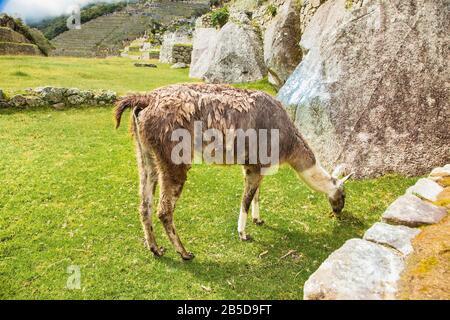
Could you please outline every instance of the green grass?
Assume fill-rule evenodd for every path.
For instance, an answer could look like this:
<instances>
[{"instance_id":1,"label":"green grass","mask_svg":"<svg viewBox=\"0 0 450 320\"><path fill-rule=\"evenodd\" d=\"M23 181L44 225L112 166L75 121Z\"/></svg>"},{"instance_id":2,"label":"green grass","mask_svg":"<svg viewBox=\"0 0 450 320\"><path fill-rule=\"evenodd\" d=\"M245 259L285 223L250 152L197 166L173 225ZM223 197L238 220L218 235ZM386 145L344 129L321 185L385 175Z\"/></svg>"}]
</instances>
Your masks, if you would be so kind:
<instances>
[{"instance_id":1,"label":"green grass","mask_svg":"<svg viewBox=\"0 0 450 320\"><path fill-rule=\"evenodd\" d=\"M175 217L179 233L187 249L197 255L193 262L182 262L171 246L159 222L155 219L157 240L169 250L163 258L155 259L144 247L138 212L138 183L134 149L126 124L116 132L113 124L111 107L87 107L58 111L48 108L33 109L24 111L0 110L0 263L0 299L123 299L130 298L165 299L301 299L304 282L329 254L350 238L360 237L369 226L378 220L384 209L417 179L391 176L375 179L349 182L347 188L347 206L341 218L334 217L324 196L308 190L291 169L284 166L276 176L265 177L261 192L261 213L267 224L259 228L249 223L248 231L256 240L251 243L240 242L236 231L238 214L243 183L239 167L194 166L176 210ZM188 81L186 71L170 69L162 66L156 71L130 67L133 62L124 59L96 60L60 58L53 59L20 57L15 59L2 57L0 67L9 66L7 75L2 74L0 88L19 90L29 86L56 85L86 88L113 88L122 92L129 90L145 90L168 83ZM65 287L69 276L66 271L70 265L79 266L81 271L81 290L70 290ZM31 77L15 78L15 70L28 73ZM290 250L296 250L295 255L279 259ZM265 83L246 85L268 89Z\"/></svg>"},{"instance_id":2,"label":"green grass","mask_svg":"<svg viewBox=\"0 0 450 320\"><path fill-rule=\"evenodd\" d=\"M150 61L157 64L158 68L135 68L133 60L122 58L100 59L71 58L67 57L34 57L26 56L22 57L0 56L0 70L18 70L29 75L26 79L21 75L0 76L0 88L10 93L23 90L28 87L46 86L77 87L81 89L110 89L122 94L132 91L148 91L169 84L183 82L195 82L199 80L188 78L188 69L171 69L169 64L161 64L156 61Z\"/></svg>"},{"instance_id":3,"label":"green grass","mask_svg":"<svg viewBox=\"0 0 450 320\"><path fill-rule=\"evenodd\" d=\"M0 70L15 70L8 76L0 76L0 88L10 94L21 91L28 87L48 86L77 87L81 89L110 89L120 94L125 94L132 91L144 92L169 84L184 82L198 82L199 80L188 78L189 69L170 69L170 64L162 64L154 60L149 62L156 64L159 68L137 68L133 65L136 61L125 58L95 59L60 57L37 57L25 56L21 57L15 56L0 56ZM265 80L252 84L238 85L238 87L261 90L265 90L272 94L276 94L273 87ZM14 74L17 69L20 73ZM24 74L29 75L24 78Z\"/></svg>"},{"instance_id":4,"label":"green grass","mask_svg":"<svg viewBox=\"0 0 450 320\"><path fill-rule=\"evenodd\" d=\"M0 299L96 298L205 299L244 299L251 298L300 299L303 283L328 255L352 237L360 237L369 226L379 219L383 209L416 180L392 176L372 180L348 182L348 204L341 220L331 216L327 201L323 196L309 191L297 178L292 170L284 168L275 176L267 177L262 186L261 209L267 225L260 227L250 225L248 231L256 240L252 243L240 243L236 230L242 184L240 167L197 166L192 169L176 211L176 224L187 248L197 255L191 263L183 263L169 244L158 220L155 225L159 242L169 250L165 257L156 260L143 246L143 236L138 216L137 175L133 145L126 127L114 131L110 108L82 108L58 112L48 109L11 113L3 111L0 115L0 178ZM81 267L81 290L69 290L65 288L68 275L65 271L70 264ZM279 258L292 249L297 251L298 257ZM267 254L260 259L258 255L267 250ZM212 288L209 293L202 286Z\"/></svg>"}]
</instances>

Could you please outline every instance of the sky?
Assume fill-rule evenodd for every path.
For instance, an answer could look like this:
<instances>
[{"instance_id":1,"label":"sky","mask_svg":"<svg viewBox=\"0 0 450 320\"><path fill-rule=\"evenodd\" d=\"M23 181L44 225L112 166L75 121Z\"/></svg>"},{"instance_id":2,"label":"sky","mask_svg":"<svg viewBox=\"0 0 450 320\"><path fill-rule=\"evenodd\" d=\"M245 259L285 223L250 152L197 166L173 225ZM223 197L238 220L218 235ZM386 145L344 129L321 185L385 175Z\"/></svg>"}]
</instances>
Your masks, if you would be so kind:
<instances>
[{"instance_id":1,"label":"sky","mask_svg":"<svg viewBox=\"0 0 450 320\"><path fill-rule=\"evenodd\" d=\"M117 2L120 0L0 0L0 12L4 12L21 18L28 23L38 21L44 18L57 16L70 13L73 6L77 4L81 6L94 2Z\"/></svg>"}]
</instances>

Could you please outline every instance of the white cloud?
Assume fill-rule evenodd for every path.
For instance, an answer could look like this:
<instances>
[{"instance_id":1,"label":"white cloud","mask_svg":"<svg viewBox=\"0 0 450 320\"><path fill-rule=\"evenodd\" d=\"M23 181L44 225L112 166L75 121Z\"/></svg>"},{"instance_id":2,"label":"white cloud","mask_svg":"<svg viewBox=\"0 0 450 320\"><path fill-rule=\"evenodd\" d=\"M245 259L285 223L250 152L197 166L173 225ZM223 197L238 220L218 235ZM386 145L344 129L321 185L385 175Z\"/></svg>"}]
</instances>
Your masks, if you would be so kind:
<instances>
[{"instance_id":1,"label":"white cloud","mask_svg":"<svg viewBox=\"0 0 450 320\"><path fill-rule=\"evenodd\" d=\"M81 7L92 2L117 2L120 0L9 0L5 5L2 11L10 14L17 15L28 22L39 20L48 17L52 17L70 13L71 9L75 5L80 5Z\"/></svg>"}]
</instances>

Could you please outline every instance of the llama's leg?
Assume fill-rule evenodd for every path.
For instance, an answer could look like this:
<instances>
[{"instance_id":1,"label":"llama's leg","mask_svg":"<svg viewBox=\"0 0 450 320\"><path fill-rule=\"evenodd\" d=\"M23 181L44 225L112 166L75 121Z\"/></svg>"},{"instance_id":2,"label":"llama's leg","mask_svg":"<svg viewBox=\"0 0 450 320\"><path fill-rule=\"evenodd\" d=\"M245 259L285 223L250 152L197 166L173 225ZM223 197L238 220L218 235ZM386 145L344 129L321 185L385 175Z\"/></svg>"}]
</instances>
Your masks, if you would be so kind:
<instances>
[{"instance_id":1,"label":"llama's leg","mask_svg":"<svg viewBox=\"0 0 450 320\"><path fill-rule=\"evenodd\" d=\"M252 204L252 217L253 221L256 225L260 225L264 224L264 219L263 221L260 217L259 199L260 187L259 187L256 192L253 199Z\"/></svg>"},{"instance_id":2,"label":"llama's leg","mask_svg":"<svg viewBox=\"0 0 450 320\"><path fill-rule=\"evenodd\" d=\"M186 170L169 170L168 173L160 174L160 199L158 212L158 216L162 223L169 238L176 250L184 260L190 260L194 258L193 254L186 251L176 231L173 218L176 202L180 196L186 179Z\"/></svg>"},{"instance_id":3,"label":"llama's leg","mask_svg":"<svg viewBox=\"0 0 450 320\"><path fill-rule=\"evenodd\" d=\"M140 180L140 195L141 199L140 208L140 216L145 238L146 246L153 252L155 256L162 256L164 252L163 248L158 247L154 233L152 221L152 203L158 179L158 175L152 156L148 153L140 150L139 145L137 148L137 156Z\"/></svg>"},{"instance_id":4,"label":"llama's leg","mask_svg":"<svg viewBox=\"0 0 450 320\"><path fill-rule=\"evenodd\" d=\"M247 241L252 239L250 236L246 234L245 230L248 213L251 203L259 187L262 177L258 168L247 166L244 169L245 179L245 183L239 218L238 223L238 230L239 238L243 241Z\"/></svg>"}]
</instances>

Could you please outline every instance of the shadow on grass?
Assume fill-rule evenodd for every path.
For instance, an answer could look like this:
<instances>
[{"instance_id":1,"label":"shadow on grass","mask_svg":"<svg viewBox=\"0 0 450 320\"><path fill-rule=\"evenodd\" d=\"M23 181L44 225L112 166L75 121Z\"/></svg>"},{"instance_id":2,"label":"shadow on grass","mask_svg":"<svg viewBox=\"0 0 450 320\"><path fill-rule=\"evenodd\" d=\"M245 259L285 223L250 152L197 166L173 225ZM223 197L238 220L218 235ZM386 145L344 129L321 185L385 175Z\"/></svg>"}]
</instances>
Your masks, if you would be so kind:
<instances>
[{"instance_id":1,"label":"shadow on grass","mask_svg":"<svg viewBox=\"0 0 450 320\"><path fill-rule=\"evenodd\" d=\"M227 258L226 261L214 259L213 257L184 262L178 256L164 256L158 259L160 263L179 271L188 272L196 278L206 283L210 283L213 288L223 286L228 276L233 277L242 277L236 287L245 290L245 286L250 286L257 282L262 282L266 284L265 288L268 292L256 294L248 291L249 298L262 296L274 299L283 299L282 291L276 291L282 289L283 285L294 281L298 283L298 296L302 293L303 284L308 278L328 256L346 241L359 235L367 226L351 212L345 211L340 217L329 217L338 220L331 232L307 232L297 229L291 230L287 227L273 226L266 224L260 227L263 231L270 231L275 235L267 239L257 238L251 242L242 244L257 246L262 253L266 248L270 248L270 258L260 258L261 263L256 266L252 263L237 259ZM293 249L296 249L293 256L284 256ZM167 250L174 250L170 246ZM274 239L285 239L280 241Z\"/></svg>"}]
</instances>

